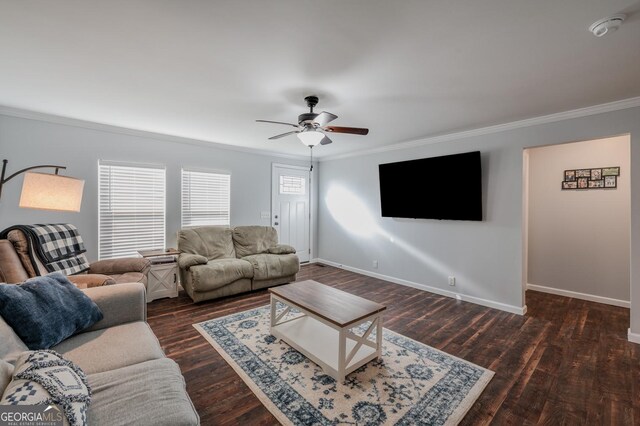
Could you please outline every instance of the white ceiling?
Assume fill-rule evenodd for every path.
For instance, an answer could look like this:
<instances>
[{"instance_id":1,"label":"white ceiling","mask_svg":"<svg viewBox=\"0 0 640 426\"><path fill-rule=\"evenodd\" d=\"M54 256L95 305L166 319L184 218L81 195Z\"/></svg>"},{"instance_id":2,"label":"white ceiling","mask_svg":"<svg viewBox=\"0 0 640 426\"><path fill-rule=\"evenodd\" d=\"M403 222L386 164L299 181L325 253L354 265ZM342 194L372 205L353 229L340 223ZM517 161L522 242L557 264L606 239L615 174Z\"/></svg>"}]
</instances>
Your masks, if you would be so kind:
<instances>
[{"instance_id":1,"label":"white ceiling","mask_svg":"<svg viewBox=\"0 0 640 426\"><path fill-rule=\"evenodd\" d=\"M332 125L370 128L370 136L332 135L335 143L314 150L317 156L334 155L452 132L554 113L640 95L640 3L627 0L535 0L433 1L323 0L137 1L0 0L0 104L9 106L153 132L293 154L307 154L308 150L293 136L269 143L267 137L289 130L283 126L254 123L255 118L293 122L306 108L302 97L312 93L321 96L317 111L327 110L340 116ZM631 14L620 31L599 39L588 33L588 26L595 20L624 10Z\"/></svg>"}]
</instances>

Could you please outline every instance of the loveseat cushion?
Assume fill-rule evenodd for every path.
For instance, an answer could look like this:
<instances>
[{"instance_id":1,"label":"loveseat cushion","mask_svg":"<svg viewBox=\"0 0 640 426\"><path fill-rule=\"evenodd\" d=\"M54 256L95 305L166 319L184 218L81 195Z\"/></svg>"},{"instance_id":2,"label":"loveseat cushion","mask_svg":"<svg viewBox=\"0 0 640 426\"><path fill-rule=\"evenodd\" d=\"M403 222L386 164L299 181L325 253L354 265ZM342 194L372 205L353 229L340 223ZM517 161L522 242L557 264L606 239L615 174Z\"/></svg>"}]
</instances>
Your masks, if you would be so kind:
<instances>
[{"instance_id":1,"label":"loveseat cushion","mask_svg":"<svg viewBox=\"0 0 640 426\"><path fill-rule=\"evenodd\" d=\"M243 259L251 263L254 273L253 280L265 280L289 276L297 274L299 270L299 258L294 254L279 255L271 254L258 254L243 257Z\"/></svg>"},{"instance_id":2,"label":"loveseat cushion","mask_svg":"<svg viewBox=\"0 0 640 426\"><path fill-rule=\"evenodd\" d=\"M178 233L178 250L182 253L198 254L204 256L209 260L225 258L235 258L236 256L232 237L233 233L230 228L217 226L207 226L203 227L198 227L183 229Z\"/></svg>"},{"instance_id":3,"label":"loveseat cushion","mask_svg":"<svg viewBox=\"0 0 640 426\"><path fill-rule=\"evenodd\" d=\"M246 256L263 253L267 252L269 248L278 244L278 238L276 230L270 226L239 226L233 229L233 240L235 247L237 258L243 258Z\"/></svg>"},{"instance_id":4,"label":"loveseat cushion","mask_svg":"<svg viewBox=\"0 0 640 426\"><path fill-rule=\"evenodd\" d=\"M28 350L28 348L11 327L11 326L7 324L0 315L0 358L13 363L21 353Z\"/></svg>"},{"instance_id":5,"label":"loveseat cushion","mask_svg":"<svg viewBox=\"0 0 640 426\"><path fill-rule=\"evenodd\" d=\"M164 357L164 353L156 337L148 325L144 321L129 323L100 330L83 333L73 336L52 349L62 354L69 360L77 364L88 374L98 373L119 368L136 363L143 362Z\"/></svg>"},{"instance_id":6,"label":"loveseat cushion","mask_svg":"<svg viewBox=\"0 0 640 426\"><path fill-rule=\"evenodd\" d=\"M136 272L128 272L121 274L113 274L109 276L115 281L115 284L130 283L141 283L145 284L148 276L144 273Z\"/></svg>"},{"instance_id":7,"label":"loveseat cushion","mask_svg":"<svg viewBox=\"0 0 640 426\"><path fill-rule=\"evenodd\" d=\"M89 424L114 426L123 425L148 425L161 426L198 425L199 418L185 390L184 380L176 363L167 358L132 365L111 371L90 375L88 379L93 391L92 404L89 409L88 416Z\"/></svg>"},{"instance_id":8,"label":"loveseat cushion","mask_svg":"<svg viewBox=\"0 0 640 426\"><path fill-rule=\"evenodd\" d=\"M14 365L4 360L0 359L0 396L2 395L12 379L14 369Z\"/></svg>"},{"instance_id":9,"label":"loveseat cushion","mask_svg":"<svg viewBox=\"0 0 640 426\"><path fill-rule=\"evenodd\" d=\"M251 263L241 259L217 259L209 261L206 265L196 265L191 267L192 281L193 290L199 292L214 290L244 278L251 279L254 272Z\"/></svg>"}]
</instances>

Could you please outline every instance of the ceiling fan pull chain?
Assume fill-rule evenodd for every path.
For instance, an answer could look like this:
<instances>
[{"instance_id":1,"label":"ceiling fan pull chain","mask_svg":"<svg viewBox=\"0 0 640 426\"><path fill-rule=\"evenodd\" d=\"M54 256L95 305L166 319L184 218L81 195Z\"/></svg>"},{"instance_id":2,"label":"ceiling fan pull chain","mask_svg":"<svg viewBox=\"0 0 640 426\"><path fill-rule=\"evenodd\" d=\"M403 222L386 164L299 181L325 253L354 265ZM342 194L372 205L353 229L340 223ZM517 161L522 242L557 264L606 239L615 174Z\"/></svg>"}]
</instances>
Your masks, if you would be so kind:
<instances>
[{"instance_id":1,"label":"ceiling fan pull chain","mask_svg":"<svg viewBox=\"0 0 640 426\"><path fill-rule=\"evenodd\" d=\"M314 171L313 170L313 146L310 146L310 172Z\"/></svg>"}]
</instances>

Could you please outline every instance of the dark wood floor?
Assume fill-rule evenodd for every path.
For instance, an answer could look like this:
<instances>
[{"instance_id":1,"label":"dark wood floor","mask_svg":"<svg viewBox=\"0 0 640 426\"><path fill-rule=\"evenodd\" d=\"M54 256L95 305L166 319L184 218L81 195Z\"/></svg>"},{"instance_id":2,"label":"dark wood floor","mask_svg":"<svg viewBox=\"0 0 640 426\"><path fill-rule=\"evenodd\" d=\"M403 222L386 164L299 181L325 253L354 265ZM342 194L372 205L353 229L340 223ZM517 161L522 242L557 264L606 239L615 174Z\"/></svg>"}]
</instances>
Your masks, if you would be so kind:
<instances>
[{"instance_id":1,"label":"dark wood floor","mask_svg":"<svg viewBox=\"0 0 640 426\"><path fill-rule=\"evenodd\" d=\"M385 327L446 352L495 371L494 377L462 423L467 425L484 424L531 424L640 425L640 345L628 343L626 336L629 320L629 310L585 301L529 291L527 295L528 314L520 316L467 303L330 267L317 265L304 266L298 276L299 280L313 279L387 305ZM168 356L178 362L186 380L187 388L204 425L268 425L278 423L232 369L191 325L195 323L267 304L268 294L265 290L196 305L182 292L179 298L154 301L148 305L148 320Z\"/></svg>"}]
</instances>

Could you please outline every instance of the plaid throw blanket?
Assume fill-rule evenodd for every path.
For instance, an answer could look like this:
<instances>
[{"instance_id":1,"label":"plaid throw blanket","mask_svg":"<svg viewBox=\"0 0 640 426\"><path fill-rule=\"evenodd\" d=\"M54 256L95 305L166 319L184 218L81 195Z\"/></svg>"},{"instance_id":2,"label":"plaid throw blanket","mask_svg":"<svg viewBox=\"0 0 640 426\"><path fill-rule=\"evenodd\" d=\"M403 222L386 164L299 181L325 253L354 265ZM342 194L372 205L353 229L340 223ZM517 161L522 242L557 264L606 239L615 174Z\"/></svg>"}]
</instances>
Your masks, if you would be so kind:
<instances>
[{"instance_id":1,"label":"plaid throw blanket","mask_svg":"<svg viewBox=\"0 0 640 426\"><path fill-rule=\"evenodd\" d=\"M36 254L48 272L61 272L67 275L71 275L83 272L89 269L89 263L85 255L86 250L82 238L79 234L77 229L74 225L68 224L37 224L35 225L17 225L6 229L0 233L0 238L6 238L7 234L12 230L17 229L21 230L27 237L31 251Z\"/></svg>"}]
</instances>

